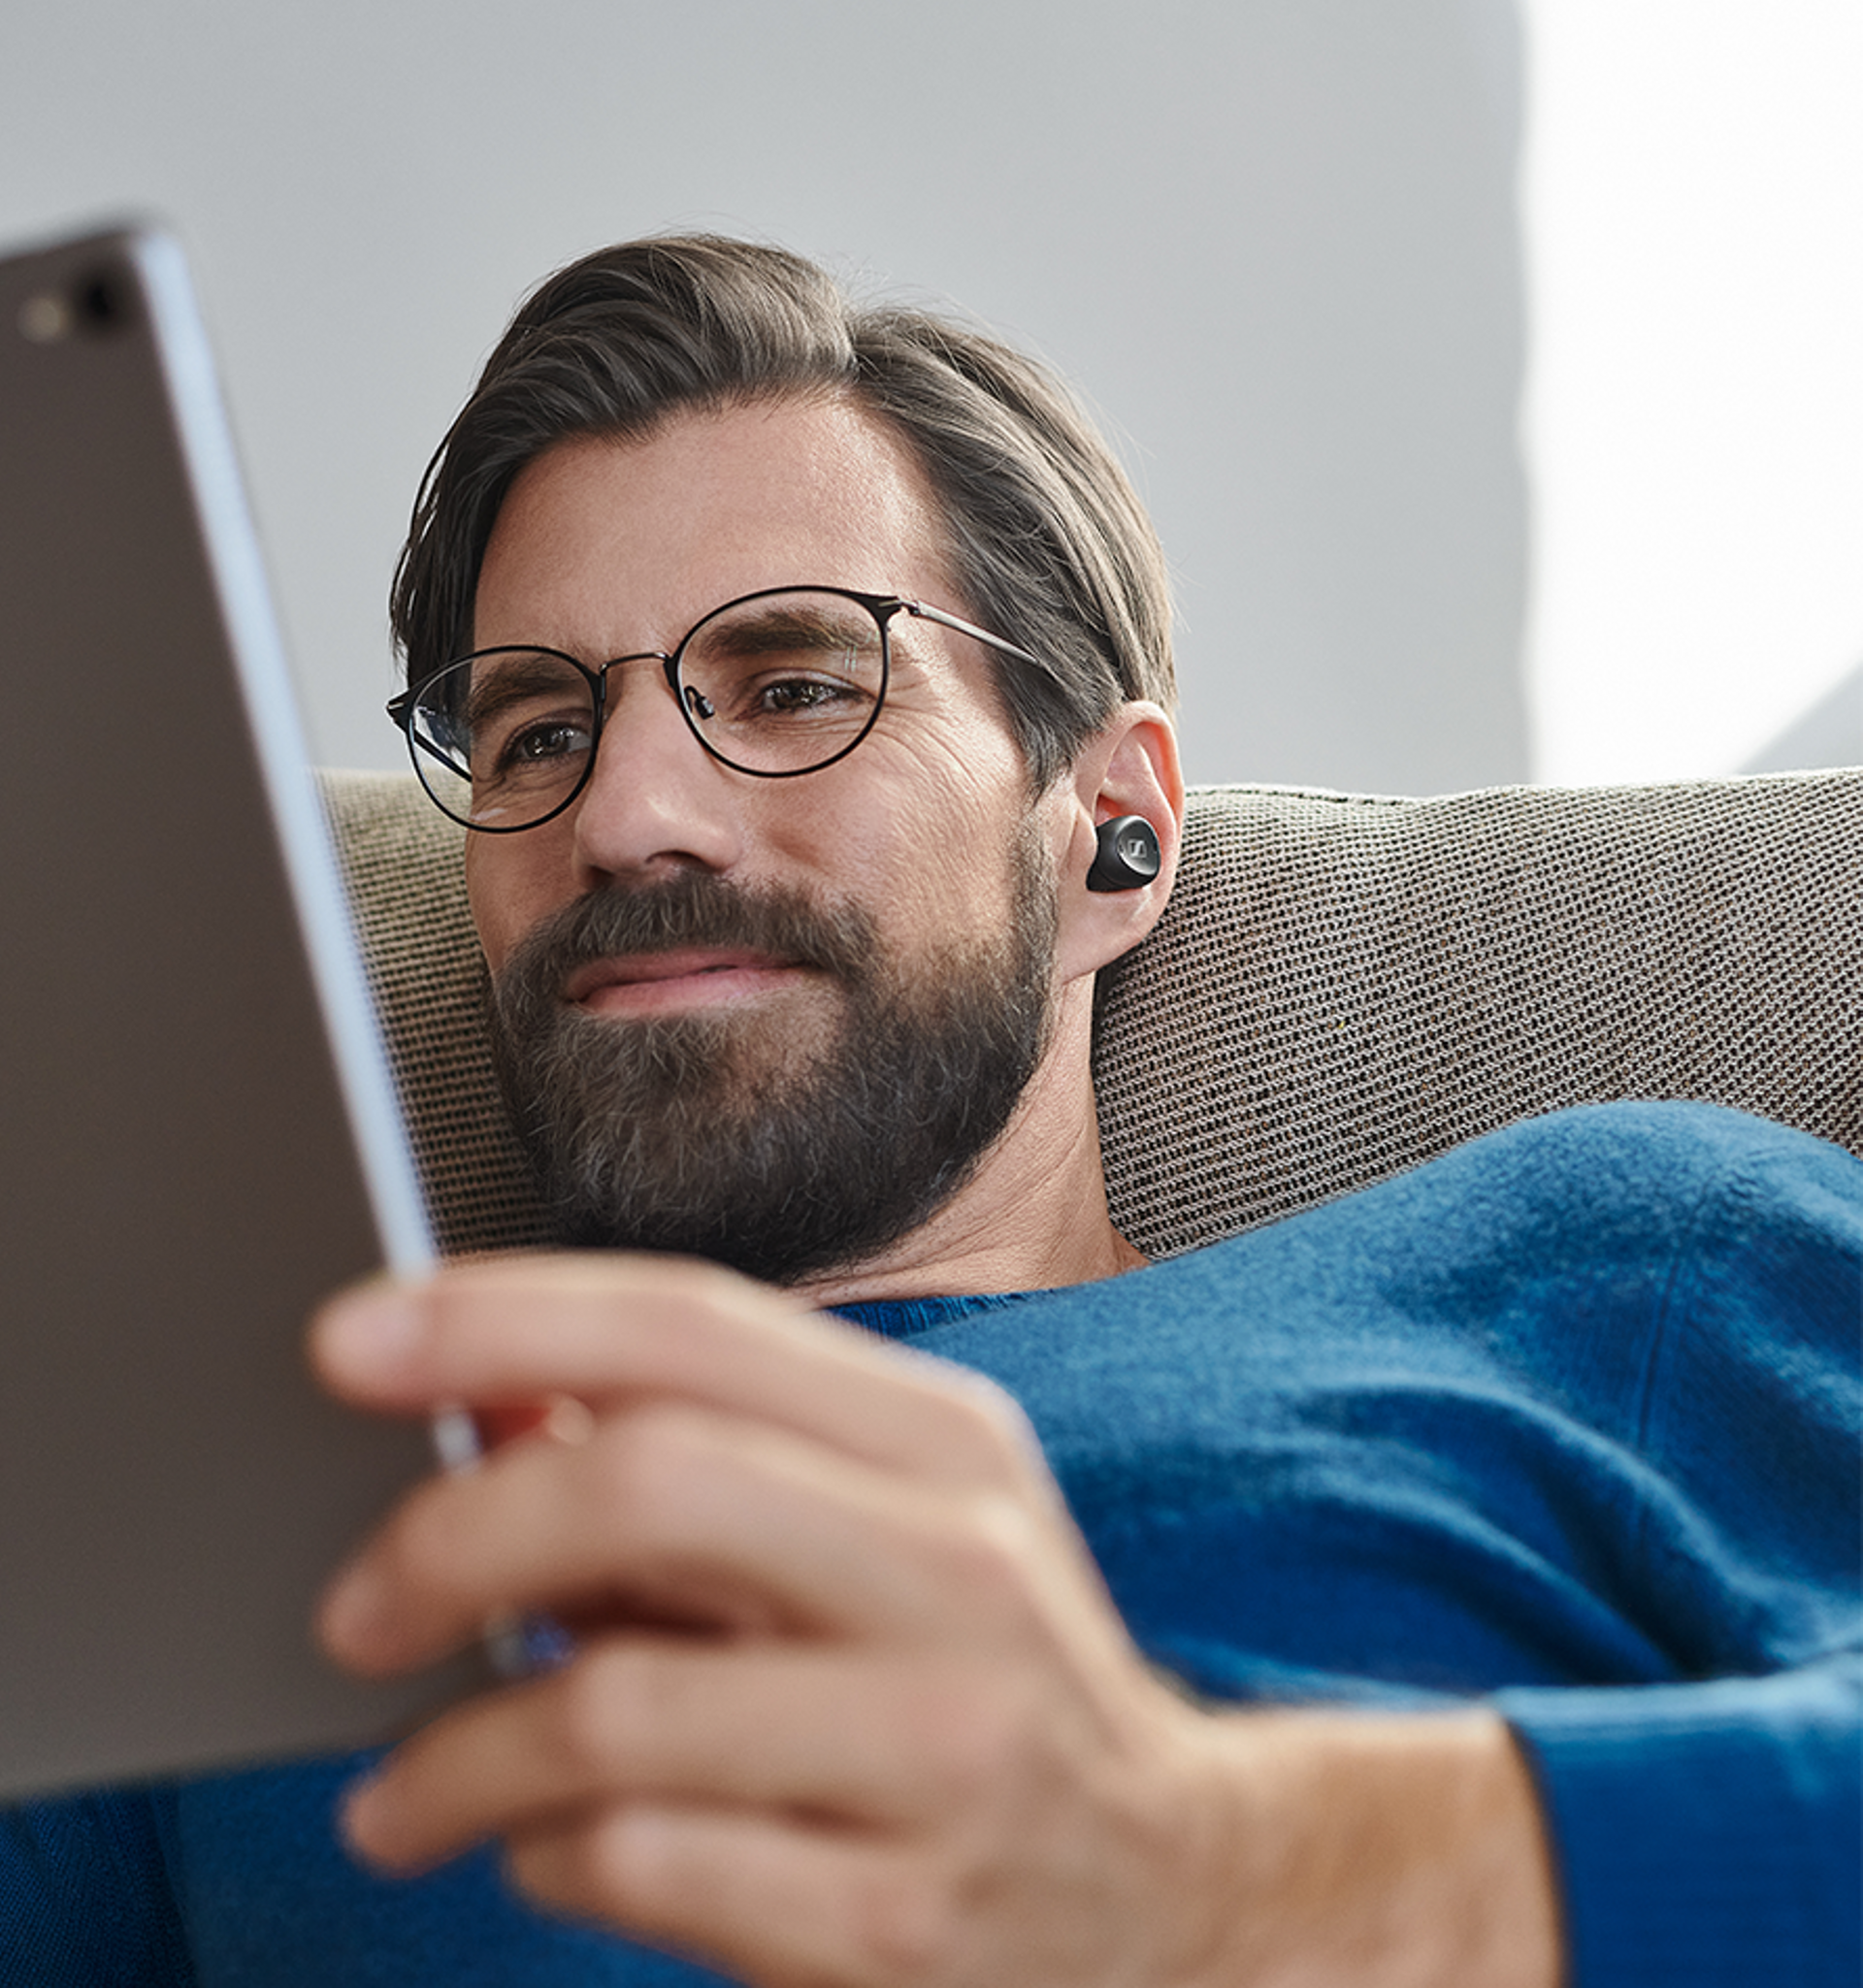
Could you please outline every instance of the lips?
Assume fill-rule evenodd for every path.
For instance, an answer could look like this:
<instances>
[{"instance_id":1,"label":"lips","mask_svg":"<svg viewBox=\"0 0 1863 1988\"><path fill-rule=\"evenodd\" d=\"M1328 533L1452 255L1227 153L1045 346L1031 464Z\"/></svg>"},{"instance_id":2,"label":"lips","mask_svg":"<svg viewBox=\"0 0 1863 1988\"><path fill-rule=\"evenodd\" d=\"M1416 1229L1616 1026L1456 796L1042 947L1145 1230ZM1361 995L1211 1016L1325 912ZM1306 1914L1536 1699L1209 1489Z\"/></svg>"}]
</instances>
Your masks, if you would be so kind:
<instances>
[{"instance_id":1,"label":"lips","mask_svg":"<svg viewBox=\"0 0 1863 1988\"><path fill-rule=\"evenodd\" d=\"M512 1025L545 1031L565 1014L615 1019L672 1018L836 988L848 994L863 985L876 951L870 919L852 904L819 904L793 888L747 888L694 867L649 887L598 889L558 907L523 937L495 974L495 999Z\"/></svg>"},{"instance_id":2,"label":"lips","mask_svg":"<svg viewBox=\"0 0 1863 1988\"><path fill-rule=\"evenodd\" d=\"M808 970L792 961L756 949L685 948L662 952L602 959L582 965L570 976L564 989L563 1000L589 1012L645 1014L711 1005L760 995L791 983Z\"/></svg>"}]
</instances>

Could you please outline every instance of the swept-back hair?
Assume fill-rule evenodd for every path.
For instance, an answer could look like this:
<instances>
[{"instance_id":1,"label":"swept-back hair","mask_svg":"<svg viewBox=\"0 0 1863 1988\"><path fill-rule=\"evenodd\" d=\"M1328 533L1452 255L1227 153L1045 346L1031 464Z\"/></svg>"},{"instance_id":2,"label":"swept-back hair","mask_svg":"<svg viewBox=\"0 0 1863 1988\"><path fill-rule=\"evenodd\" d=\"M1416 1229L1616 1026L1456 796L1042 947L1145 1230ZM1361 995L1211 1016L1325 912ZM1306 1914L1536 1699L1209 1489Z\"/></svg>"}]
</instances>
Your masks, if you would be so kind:
<instances>
[{"instance_id":1,"label":"swept-back hair","mask_svg":"<svg viewBox=\"0 0 1863 1988\"><path fill-rule=\"evenodd\" d=\"M649 239L601 249L549 277L521 307L427 470L393 586L392 627L413 682L471 648L474 592L496 515L517 473L557 442L582 435L641 439L671 411L838 393L894 426L913 447L942 506L955 577L965 598L955 606L1043 661L1043 671L991 654L1002 695L1036 787L1050 782L1126 698L1174 704L1167 571L1154 531L1114 454L1060 380L1041 365L966 324L900 306L858 307L819 266L777 248L714 236Z\"/></svg>"}]
</instances>

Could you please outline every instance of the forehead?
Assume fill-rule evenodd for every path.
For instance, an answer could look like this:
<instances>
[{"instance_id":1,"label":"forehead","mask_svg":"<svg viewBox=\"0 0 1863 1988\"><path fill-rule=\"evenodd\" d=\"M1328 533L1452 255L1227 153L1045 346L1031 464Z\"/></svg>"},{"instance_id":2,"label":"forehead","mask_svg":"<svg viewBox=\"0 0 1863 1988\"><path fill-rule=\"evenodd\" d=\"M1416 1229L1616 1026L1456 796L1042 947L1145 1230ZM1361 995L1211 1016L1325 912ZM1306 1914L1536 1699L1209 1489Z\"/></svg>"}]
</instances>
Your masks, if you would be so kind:
<instances>
[{"instance_id":1,"label":"forehead","mask_svg":"<svg viewBox=\"0 0 1863 1988\"><path fill-rule=\"evenodd\" d=\"M955 605L941 512L916 455L891 427L845 399L820 399L675 412L644 439L578 438L557 444L520 472L501 509L481 566L476 600L474 646L520 640L607 651L670 646L693 622L725 600L766 587L816 583L926 596L939 604Z\"/></svg>"}]
</instances>

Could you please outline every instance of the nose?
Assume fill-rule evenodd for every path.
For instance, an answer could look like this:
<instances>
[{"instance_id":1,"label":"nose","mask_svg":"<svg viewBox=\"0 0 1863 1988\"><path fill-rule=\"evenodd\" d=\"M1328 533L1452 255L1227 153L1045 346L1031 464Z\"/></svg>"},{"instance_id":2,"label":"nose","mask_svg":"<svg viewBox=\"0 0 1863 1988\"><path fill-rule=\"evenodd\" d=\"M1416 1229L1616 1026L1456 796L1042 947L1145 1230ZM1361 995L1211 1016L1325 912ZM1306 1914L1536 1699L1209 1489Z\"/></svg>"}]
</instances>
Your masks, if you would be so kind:
<instances>
[{"instance_id":1,"label":"nose","mask_svg":"<svg viewBox=\"0 0 1863 1988\"><path fill-rule=\"evenodd\" d=\"M689 865L724 872L742 853L741 797L731 773L703 750L680 712L663 660L657 654L626 657L605 667L605 714L592 773L572 811L575 859L584 889L611 879L645 878Z\"/></svg>"}]
</instances>

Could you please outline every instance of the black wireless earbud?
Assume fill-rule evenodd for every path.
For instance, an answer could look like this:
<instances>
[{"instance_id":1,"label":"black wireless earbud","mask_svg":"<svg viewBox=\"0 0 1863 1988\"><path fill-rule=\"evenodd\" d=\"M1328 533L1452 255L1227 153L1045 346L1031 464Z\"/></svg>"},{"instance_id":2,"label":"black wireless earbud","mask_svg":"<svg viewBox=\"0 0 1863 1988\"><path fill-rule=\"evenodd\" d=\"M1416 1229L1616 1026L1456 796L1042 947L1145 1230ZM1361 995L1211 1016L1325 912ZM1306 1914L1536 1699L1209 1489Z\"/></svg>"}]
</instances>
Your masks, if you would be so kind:
<instances>
[{"instance_id":1,"label":"black wireless earbud","mask_svg":"<svg viewBox=\"0 0 1863 1988\"><path fill-rule=\"evenodd\" d=\"M1107 893L1141 889L1157 877L1161 863L1158 836L1150 822L1133 814L1107 821L1096 829L1097 852L1086 879L1089 891Z\"/></svg>"}]
</instances>

